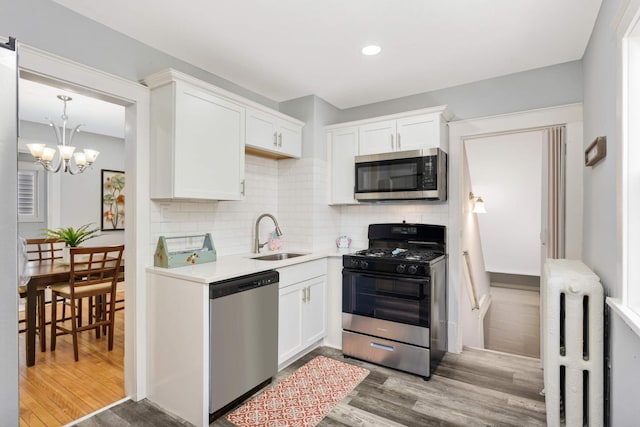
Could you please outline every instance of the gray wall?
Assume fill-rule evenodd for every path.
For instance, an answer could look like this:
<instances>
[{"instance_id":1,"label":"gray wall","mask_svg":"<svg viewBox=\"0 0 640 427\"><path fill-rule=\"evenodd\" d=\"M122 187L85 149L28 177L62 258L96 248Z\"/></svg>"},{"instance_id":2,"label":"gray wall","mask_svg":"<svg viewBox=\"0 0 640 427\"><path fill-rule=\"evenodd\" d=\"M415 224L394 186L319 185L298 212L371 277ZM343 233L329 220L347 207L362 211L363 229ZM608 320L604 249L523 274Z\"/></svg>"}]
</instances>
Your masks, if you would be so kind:
<instances>
[{"instance_id":1,"label":"gray wall","mask_svg":"<svg viewBox=\"0 0 640 427\"><path fill-rule=\"evenodd\" d=\"M418 94L378 103L342 110L338 121L349 121L446 104L455 116L454 120L482 117L559 105L582 102L582 64L580 60L567 63L536 69L430 92Z\"/></svg>"},{"instance_id":2,"label":"gray wall","mask_svg":"<svg viewBox=\"0 0 640 427\"><path fill-rule=\"evenodd\" d=\"M317 96L313 95L307 96L283 102L279 104L279 110L284 113L303 121L306 123L303 129L303 157L312 157L326 160L327 156L327 152L324 131L324 126L340 121L342 110L341 110Z\"/></svg>"},{"instance_id":3,"label":"gray wall","mask_svg":"<svg viewBox=\"0 0 640 427\"><path fill-rule=\"evenodd\" d=\"M616 270L620 258L618 236L618 212L616 208L617 178L616 159L619 154L620 144L617 138L616 98L617 90L617 63L615 31L611 24L623 0L604 0L590 41L583 59L584 73L584 140L585 148L595 137L603 135L607 137L607 157L593 168L584 168L584 260L600 277L609 296L621 297L621 289ZM611 381L610 403L611 407L611 426L626 426L637 425L640 418L640 409L637 398L640 376L640 339L613 311L609 310L610 357Z\"/></svg>"},{"instance_id":4,"label":"gray wall","mask_svg":"<svg viewBox=\"0 0 640 427\"><path fill-rule=\"evenodd\" d=\"M74 144L79 148L91 148L100 152L95 164L83 173L78 175L48 173L51 179L60 179L60 207L59 218L61 227L76 227L89 223L93 224L91 228L101 226L101 169L124 171L125 157L124 139L87 132L81 132L74 137ZM55 145L55 138L52 129L47 125L25 121L20 121L20 137L47 143L50 147ZM112 245L124 243L124 231L102 231L100 236L90 241L87 245ZM42 237L42 223L21 223L19 227L19 232L22 237Z\"/></svg>"},{"instance_id":5,"label":"gray wall","mask_svg":"<svg viewBox=\"0 0 640 427\"><path fill-rule=\"evenodd\" d=\"M4 37L12 36L21 42L136 82L148 75L167 68L173 68L272 108L277 108L277 103L265 97L148 46L74 12L49 0L0 0L0 28Z\"/></svg>"}]
</instances>

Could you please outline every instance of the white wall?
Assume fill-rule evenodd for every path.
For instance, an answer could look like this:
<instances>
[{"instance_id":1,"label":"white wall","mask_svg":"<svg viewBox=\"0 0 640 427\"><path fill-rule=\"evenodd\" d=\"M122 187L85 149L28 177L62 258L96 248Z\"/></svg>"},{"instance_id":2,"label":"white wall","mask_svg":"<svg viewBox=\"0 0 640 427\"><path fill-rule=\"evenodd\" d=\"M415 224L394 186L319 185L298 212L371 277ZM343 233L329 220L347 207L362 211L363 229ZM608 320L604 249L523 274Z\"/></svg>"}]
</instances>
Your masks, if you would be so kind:
<instances>
[{"instance_id":1,"label":"white wall","mask_svg":"<svg viewBox=\"0 0 640 427\"><path fill-rule=\"evenodd\" d=\"M487 212L478 216L481 240L485 261L486 270L492 272L539 276L541 270L540 247L542 180L542 130L472 139L465 141L471 184L471 191L477 196L482 196Z\"/></svg>"},{"instance_id":2,"label":"white wall","mask_svg":"<svg viewBox=\"0 0 640 427\"><path fill-rule=\"evenodd\" d=\"M465 205L469 202L465 184L463 159L464 141L486 135L517 132L521 130L539 128L557 124L565 123L567 127L567 146L581 145L582 108L581 104L568 105L456 122L449 124L450 141L449 198L450 215L449 222L450 230L463 229L465 225ZM465 296L462 252L464 248L463 236L450 233L449 248L450 255L449 260L449 351L458 352L462 350L462 338L464 314L459 311L464 309L466 294ZM575 208L567 212L567 220L582 224L582 211ZM571 179L567 176L567 191L571 192L579 189L582 181L574 179L576 174L572 174ZM577 158L567 158L567 162L582 164L582 156L579 149ZM566 240L572 239L574 236L567 235ZM577 152L568 148L568 152Z\"/></svg>"},{"instance_id":3,"label":"white wall","mask_svg":"<svg viewBox=\"0 0 640 427\"><path fill-rule=\"evenodd\" d=\"M2 117L0 124L0 178L5 188L2 193L5 197L0 215L0 235L4 236L0 243L1 256L0 263L0 275L3 281L0 289L0 417L2 424L8 426L19 425L20 410L18 389L19 385L18 359L19 353L16 327L18 320L18 294L15 287L18 283L17 264L18 257L17 244L17 224L16 220L17 204L17 116L17 57L16 52L0 47L0 113Z\"/></svg>"},{"instance_id":4,"label":"white wall","mask_svg":"<svg viewBox=\"0 0 640 427\"><path fill-rule=\"evenodd\" d=\"M467 274L462 274L465 285L464 295L460 300L462 345L484 348L484 317L491 303L490 286L490 279L485 266L485 261L480 233L479 218L485 214L472 213L473 203L470 199L463 204L463 222L461 226L462 244L462 253L467 252L470 266ZM463 175L463 194L468 194L472 189L469 173L468 160L464 154L462 161ZM475 303L473 296L472 284L475 288L475 293L479 307L474 307ZM463 269L468 268L463 264Z\"/></svg>"}]
</instances>

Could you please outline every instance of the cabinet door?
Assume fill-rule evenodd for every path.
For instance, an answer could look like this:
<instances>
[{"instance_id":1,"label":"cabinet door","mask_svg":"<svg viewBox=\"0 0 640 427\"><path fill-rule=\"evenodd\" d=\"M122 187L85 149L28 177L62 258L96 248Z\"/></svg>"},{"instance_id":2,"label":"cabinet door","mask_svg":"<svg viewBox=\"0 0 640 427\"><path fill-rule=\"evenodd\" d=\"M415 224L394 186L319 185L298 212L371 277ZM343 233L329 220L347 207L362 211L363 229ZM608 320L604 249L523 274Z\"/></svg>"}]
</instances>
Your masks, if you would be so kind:
<instances>
[{"instance_id":1,"label":"cabinet door","mask_svg":"<svg viewBox=\"0 0 640 427\"><path fill-rule=\"evenodd\" d=\"M303 313L303 345L306 346L311 344L326 336L326 276L322 276L305 282L306 295Z\"/></svg>"},{"instance_id":2,"label":"cabinet door","mask_svg":"<svg viewBox=\"0 0 640 427\"><path fill-rule=\"evenodd\" d=\"M432 114L423 115L410 117L397 120L397 145L398 151L402 151L429 148L434 148L439 146L438 132L439 128L438 124L437 115Z\"/></svg>"},{"instance_id":3,"label":"cabinet door","mask_svg":"<svg viewBox=\"0 0 640 427\"><path fill-rule=\"evenodd\" d=\"M278 360L278 364L282 363L299 352L303 347L302 327L303 323L303 288L301 284L297 284L280 289L279 295Z\"/></svg>"},{"instance_id":4,"label":"cabinet door","mask_svg":"<svg viewBox=\"0 0 640 427\"><path fill-rule=\"evenodd\" d=\"M396 151L396 120L388 120L364 125L359 127L359 154L362 155Z\"/></svg>"},{"instance_id":5,"label":"cabinet door","mask_svg":"<svg viewBox=\"0 0 640 427\"><path fill-rule=\"evenodd\" d=\"M176 131L174 145L174 196L182 198L197 198L227 200L239 200L242 196L241 190L244 171L244 108L238 105L216 97L204 91L186 84L177 86L176 101Z\"/></svg>"},{"instance_id":6,"label":"cabinet door","mask_svg":"<svg viewBox=\"0 0 640 427\"><path fill-rule=\"evenodd\" d=\"M246 126L246 146L273 151L278 151L278 142L276 126L276 119L273 117L264 113L251 109L247 109Z\"/></svg>"},{"instance_id":7,"label":"cabinet door","mask_svg":"<svg viewBox=\"0 0 640 427\"><path fill-rule=\"evenodd\" d=\"M301 157L302 143L302 130L299 125L281 120L280 119L278 129L278 149L281 153L290 157L299 158Z\"/></svg>"},{"instance_id":8,"label":"cabinet door","mask_svg":"<svg viewBox=\"0 0 640 427\"><path fill-rule=\"evenodd\" d=\"M302 141L301 132L301 126L287 121L267 113L251 109L247 109L246 130L246 139L245 143L248 148L252 148L274 154L278 157L289 157L300 158Z\"/></svg>"},{"instance_id":9,"label":"cabinet door","mask_svg":"<svg viewBox=\"0 0 640 427\"><path fill-rule=\"evenodd\" d=\"M352 128L338 129L327 134L329 150L330 168L330 185L329 204L354 204L359 202L354 198L355 178L355 173L354 158L358 150L358 127L350 127Z\"/></svg>"}]
</instances>

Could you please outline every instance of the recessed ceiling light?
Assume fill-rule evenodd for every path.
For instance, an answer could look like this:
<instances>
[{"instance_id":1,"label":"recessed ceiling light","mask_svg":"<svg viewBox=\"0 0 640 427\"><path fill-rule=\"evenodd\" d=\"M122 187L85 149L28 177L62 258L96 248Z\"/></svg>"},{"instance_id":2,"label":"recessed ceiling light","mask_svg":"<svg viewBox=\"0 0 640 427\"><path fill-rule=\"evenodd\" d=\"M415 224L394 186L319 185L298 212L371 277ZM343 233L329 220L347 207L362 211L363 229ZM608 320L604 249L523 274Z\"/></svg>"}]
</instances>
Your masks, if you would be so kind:
<instances>
[{"instance_id":1,"label":"recessed ceiling light","mask_svg":"<svg viewBox=\"0 0 640 427\"><path fill-rule=\"evenodd\" d=\"M364 55L370 56L379 54L381 51L381 47L377 45L368 45L363 48L361 52Z\"/></svg>"}]
</instances>

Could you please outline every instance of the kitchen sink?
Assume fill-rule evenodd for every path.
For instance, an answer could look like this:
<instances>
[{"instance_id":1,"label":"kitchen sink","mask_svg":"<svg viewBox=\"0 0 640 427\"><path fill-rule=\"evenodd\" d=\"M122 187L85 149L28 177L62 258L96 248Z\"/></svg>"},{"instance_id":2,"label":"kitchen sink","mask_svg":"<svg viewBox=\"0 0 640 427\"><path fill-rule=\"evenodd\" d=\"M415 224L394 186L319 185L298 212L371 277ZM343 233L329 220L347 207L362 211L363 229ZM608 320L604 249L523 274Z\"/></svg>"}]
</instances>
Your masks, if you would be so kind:
<instances>
[{"instance_id":1,"label":"kitchen sink","mask_svg":"<svg viewBox=\"0 0 640 427\"><path fill-rule=\"evenodd\" d=\"M300 256L307 255L306 253L272 253L274 254L263 255L261 256L251 257L252 259L268 261L275 261L298 257Z\"/></svg>"}]
</instances>

